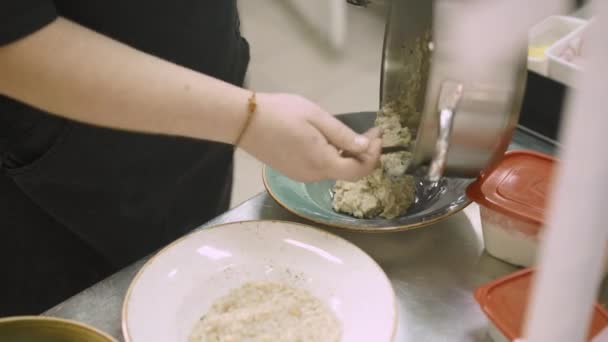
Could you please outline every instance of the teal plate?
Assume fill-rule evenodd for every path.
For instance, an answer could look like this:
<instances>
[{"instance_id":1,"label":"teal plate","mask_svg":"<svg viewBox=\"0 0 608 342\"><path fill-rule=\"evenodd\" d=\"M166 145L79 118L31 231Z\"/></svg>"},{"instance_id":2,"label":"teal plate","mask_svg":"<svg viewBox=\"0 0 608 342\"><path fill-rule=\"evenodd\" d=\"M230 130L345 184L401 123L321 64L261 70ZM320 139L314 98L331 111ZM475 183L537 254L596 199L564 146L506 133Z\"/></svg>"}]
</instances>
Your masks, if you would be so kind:
<instances>
[{"instance_id":1,"label":"teal plate","mask_svg":"<svg viewBox=\"0 0 608 342\"><path fill-rule=\"evenodd\" d=\"M458 212L466 207L470 202L465 193L467 186L473 181L469 179L461 179L451 178L442 180L438 186L430 188L422 182L418 182L416 192L416 201L405 214L392 220L382 219L360 219L334 211L331 204L334 181L326 181L310 183L297 182L290 179L269 167L265 167L263 173L265 186L270 195L285 209L298 216L316 223L334 227L367 232L383 232L405 230L422 227L436 222ZM339 119L358 132L363 132L373 125L375 116L374 112L361 112L338 115Z\"/></svg>"}]
</instances>

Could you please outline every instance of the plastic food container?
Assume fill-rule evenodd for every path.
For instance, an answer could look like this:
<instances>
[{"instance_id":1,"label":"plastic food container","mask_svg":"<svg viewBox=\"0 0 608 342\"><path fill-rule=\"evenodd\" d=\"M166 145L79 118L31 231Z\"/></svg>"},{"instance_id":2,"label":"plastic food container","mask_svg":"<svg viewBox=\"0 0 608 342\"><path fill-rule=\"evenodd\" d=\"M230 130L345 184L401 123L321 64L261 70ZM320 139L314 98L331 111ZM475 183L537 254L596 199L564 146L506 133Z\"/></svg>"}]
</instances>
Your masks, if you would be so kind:
<instances>
[{"instance_id":1,"label":"plastic food container","mask_svg":"<svg viewBox=\"0 0 608 342\"><path fill-rule=\"evenodd\" d=\"M522 337L523 331L523 327L532 278L533 270L529 269L525 269L481 286L475 292L475 297L481 308L488 318L490 322L489 329L489 336L496 342L510 342ZM608 326L608 312L596 303L589 332L588 340L591 341Z\"/></svg>"},{"instance_id":2,"label":"plastic food container","mask_svg":"<svg viewBox=\"0 0 608 342\"><path fill-rule=\"evenodd\" d=\"M548 63L547 51L552 45L585 24L585 20L580 19L567 16L550 16L530 29L529 34L528 61L528 69L544 76L548 75Z\"/></svg>"},{"instance_id":3,"label":"plastic food container","mask_svg":"<svg viewBox=\"0 0 608 342\"><path fill-rule=\"evenodd\" d=\"M575 30L551 46L547 51L547 55L549 59L548 74L549 77L568 86L575 87L578 74L583 70L585 61L584 55L585 43L585 37L592 22L588 22Z\"/></svg>"},{"instance_id":4,"label":"plastic food container","mask_svg":"<svg viewBox=\"0 0 608 342\"><path fill-rule=\"evenodd\" d=\"M544 222L545 205L555 161L552 157L535 152L525 151L513 151L505 154L503 159L492 169L484 173L473 183L467 188L467 196L479 204L485 246L488 253L497 258L516 265L529 267L534 264L539 238L539 234Z\"/></svg>"}]
</instances>

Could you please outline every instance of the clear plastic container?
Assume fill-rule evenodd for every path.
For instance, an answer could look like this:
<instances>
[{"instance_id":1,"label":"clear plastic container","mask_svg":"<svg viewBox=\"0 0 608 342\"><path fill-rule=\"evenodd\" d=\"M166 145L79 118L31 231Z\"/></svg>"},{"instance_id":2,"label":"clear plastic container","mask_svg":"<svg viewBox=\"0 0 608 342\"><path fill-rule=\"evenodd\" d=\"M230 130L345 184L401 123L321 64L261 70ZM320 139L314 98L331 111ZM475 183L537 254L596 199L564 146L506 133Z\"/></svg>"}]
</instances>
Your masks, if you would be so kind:
<instances>
[{"instance_id":1,"label":"clear plastic container","mask_svg":"<svg viewBox=\"0 0 608 342\"><path fill-rule=\"evenodd\" d=\"M547 55L549 60L548 69L548 76L551 78L568 86L575 87L578 74L584 69L585 59L585 37L592 22L590 21L575 30L551 46L547 51Z\"/></svg>"},{"instance_id":2,"label":"clear plastic container","mask_svg":"<svg viewBox=\"0 0 608 342\"><path fill-rule=\"evenodd\" d=\"M533 270L529 269L525 269L481 286L475 292L475 297L482 310L490 321L488 333L494 342L510 342L522 337L526 309L532 281ZM589 332L588 340L594 342L594 338L598 336L608 325L608 312L596 303Z\"/></svg>"},{"instance_id":3,"label":"clear plastic container","mask_svg":"<svg viewBox=\"0 0 608 342\"><path fill-rule=\"evenodd\" d=\"M545 207L555 161L552 157L539 153L527 151L513 151L505 154L504 159L492 169L486 172L475 182L468 187L467 195L480 206L480 212L485 246L488 253L495 257L515 265L528 267L534 264L540 233L544 223Z\"/></svg>"},{"instance_id":4,"label":"clear plastic container","mask_svg":"<svg viewBox=\"0 0 608 342\"><path fill-rule=\"evenodd\" d=\"M550 16L530 29L529 33L528 62L528 69L534 71L539 74L544 76L548 75L548 63L547 51L552 45L586 23L586 20L565 16Z\"/></svg>"}]
</instances>

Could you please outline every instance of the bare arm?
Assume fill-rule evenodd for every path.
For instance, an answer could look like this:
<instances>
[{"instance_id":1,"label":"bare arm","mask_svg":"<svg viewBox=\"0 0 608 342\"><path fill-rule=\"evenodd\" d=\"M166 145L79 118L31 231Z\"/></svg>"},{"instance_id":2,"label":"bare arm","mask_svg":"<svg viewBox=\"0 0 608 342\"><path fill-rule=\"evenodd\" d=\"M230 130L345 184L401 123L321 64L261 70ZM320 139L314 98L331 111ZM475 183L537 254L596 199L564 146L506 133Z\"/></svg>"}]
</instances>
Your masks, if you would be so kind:
<instances>
[{"instance_id":1,"label":"bare arm","mask_svg":"<svg viewBox=\"0 0 608 342\"><path fill-rule=\"evenodd\" d=\"M23 39L4 47L0 47L0 92L34 106L78 121L121 129L186 136L228 143L233 143L245 119L247 99L250 95L247 91L134 49L67 20L60 18L41 30Z\"/></svg>"},{"instance_id":2,"label":"bare arm","mask_svg":"<svg viewBox=\"0 0 608 342\"><path fill-rule=\"evenodd\" d=\"M20 40L0 48L0 93L55 114L86 123L126 130L184 136L233 144L245 124L250 92L139 51L64 19L60 18L38 31ZM329 178L354 180L369 174L379 159L381 143L378 130L370 132L367 137L358 135L313 103L301 97L285 94L258 94L258 109L243 137L241 146L259 159L296 180L311 181ZM353 152L357 158L341 156L340 150Z\"/></svg>"}]
</instances>

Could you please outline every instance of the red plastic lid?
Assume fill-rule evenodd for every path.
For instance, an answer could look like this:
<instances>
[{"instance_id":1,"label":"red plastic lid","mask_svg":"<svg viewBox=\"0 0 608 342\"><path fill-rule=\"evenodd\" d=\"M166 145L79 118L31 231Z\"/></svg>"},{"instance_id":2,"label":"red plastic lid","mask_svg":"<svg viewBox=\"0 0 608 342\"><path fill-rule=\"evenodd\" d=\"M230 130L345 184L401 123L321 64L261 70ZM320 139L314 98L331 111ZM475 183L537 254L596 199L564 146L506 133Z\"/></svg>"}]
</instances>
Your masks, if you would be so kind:
<instances>
[{"instance_id":1,"label":"red plastic lid","mask_svg":"<svg viewBox=\"0 0 608 342\"><path fill-rule=\"evenodd\" d=\"M531 286L533 269L525 269L517 272L484 285L478 288L475 293L475 297L477 301L486 315L502 333L506 337L511 340L522 337L523 331L523 327L529 292ZM608 312L596 303L590 329L589 340L601 332L608 324Z\"/></svg>"},{"instance_id":2,"label":"red plastic lid","mask_svg":"<svg viewBox=\"0 0 608 342\"><path fill-rule=\"evenodd\" d=\"M482 205L511 217L538 224L542 224L544 220L544 214L552 173L556 160L550 156L530 151L512 151L505 154L504 158L493 168L483 174L467 188L467 196L476 202Z\"/></svg>"}]
</instances>

